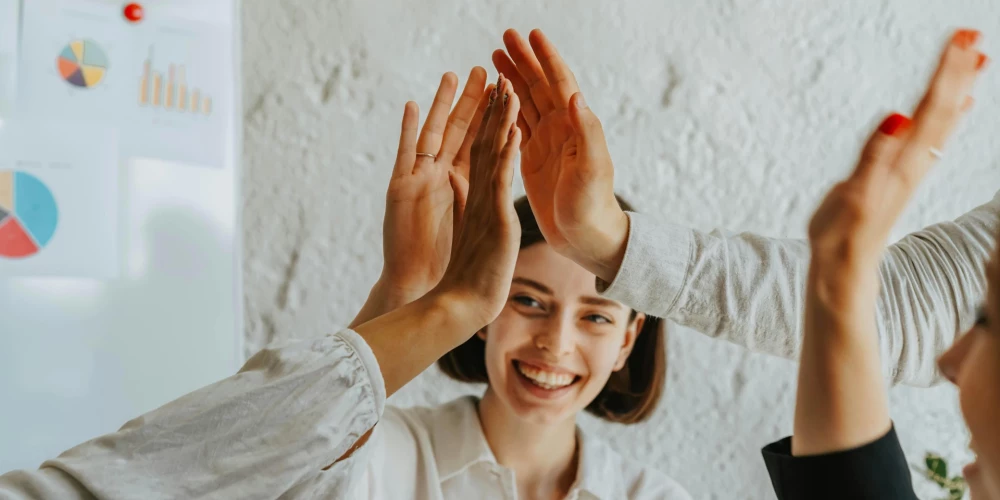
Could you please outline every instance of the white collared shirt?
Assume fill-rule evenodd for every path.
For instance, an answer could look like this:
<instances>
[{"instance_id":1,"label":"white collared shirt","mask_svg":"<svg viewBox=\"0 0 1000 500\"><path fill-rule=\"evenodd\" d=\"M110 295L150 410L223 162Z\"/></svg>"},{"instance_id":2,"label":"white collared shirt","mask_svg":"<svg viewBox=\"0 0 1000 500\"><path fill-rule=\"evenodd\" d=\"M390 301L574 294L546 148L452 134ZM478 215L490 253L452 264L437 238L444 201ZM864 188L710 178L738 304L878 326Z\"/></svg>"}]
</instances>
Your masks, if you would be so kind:
<instances>
[{"instance_id":1,"label":"white collared shirt","mask_svg":"<svg viewBox=\"0 0 1000 500\"><path fill-rule=\"evenodd\" d=\"M497 463L482 431L476 408L476 397L466 396L441 406L404 409L388 407L368 444L371 454L365 477L351 498L366 499L417 499L438 500L475 498L513 500L519 497L514 471ZM580 452L577 479L566 500L671 499L691 499L682 487L660 471L625 459L597 437L587 435L578 428L577 434Z\"/></svg>"}]
</instances>

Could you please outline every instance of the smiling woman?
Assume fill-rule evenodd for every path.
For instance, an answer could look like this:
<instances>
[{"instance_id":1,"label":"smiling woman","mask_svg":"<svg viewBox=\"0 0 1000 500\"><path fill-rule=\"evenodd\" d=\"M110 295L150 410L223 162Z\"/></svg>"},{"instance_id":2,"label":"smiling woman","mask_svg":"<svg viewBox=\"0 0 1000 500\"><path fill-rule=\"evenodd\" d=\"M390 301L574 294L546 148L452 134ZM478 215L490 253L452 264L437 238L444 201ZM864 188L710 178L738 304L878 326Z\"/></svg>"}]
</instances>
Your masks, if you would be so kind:
<instances>
[{"instance_id":1,"label":"smiling woman","mask_svg":"<svg viewBox=\"0 0 1000 500\"><path fill-rule=\"evenodd\" d=\"M664 336L659 318L646 316L619 303L603 298L597 293L593 274L558 254L546 243L526 197L514 202L521 226L520 249L507 307L491 325L440 359L437 365L450 377L463 382L490 383L482 403L483 409L499 403L514 409L514 413L533 421L550 422L570 419L583 409L599 417L618 423L635 423L648 418L654 410L663 391L666 367ZM635 212L631 205L617 196L623 211Z\"/></svg>"},{"instance_id":2,"label":"smiling woman","mask_svg":"<svg viewBox=\"0 0 1000 500\"><path fill-rule=\"evenodd\" d=\"M625 459L596 437L584 434L575 423L581 410L612 422L635 423L650 417L662 395L666 369L664 337L660 321L599 295L594 274L556 252L544 239L526 197L513 203L521 229L520 245L506 302L496 319L439 359L437 364L448 376L463 382L488 384L482 397L467 396L440 406L403 409L387 406L366 450L373 455L367 466L368 480L356 491L360 498L572 498L688 499L688 494L678 484L658 470ZM618 197L624 211L633 208ZM399 471L390 478L383 470Z\"/></svg>"}]
</instances>

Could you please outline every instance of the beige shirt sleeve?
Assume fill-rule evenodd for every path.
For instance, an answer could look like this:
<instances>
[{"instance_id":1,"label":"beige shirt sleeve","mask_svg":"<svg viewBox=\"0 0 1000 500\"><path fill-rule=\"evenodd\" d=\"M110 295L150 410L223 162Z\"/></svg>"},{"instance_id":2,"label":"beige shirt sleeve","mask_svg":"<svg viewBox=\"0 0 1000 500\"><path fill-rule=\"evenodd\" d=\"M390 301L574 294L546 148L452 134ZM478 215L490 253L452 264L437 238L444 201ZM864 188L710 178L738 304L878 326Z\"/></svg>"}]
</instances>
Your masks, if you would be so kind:
<instances>
[{"instance_id":1,"label":"beige shirt sleeve","mask_svg":"<svg viewBox=\"0 0 1000 500\"><path fill-rule=\"evenodd\" d=\"M598 280L598 288L606 297L626 303L636 309L756 351L796 360L802 341L803 302L809 258L808 241L770 238L747 233L731 235L718 231L705 233L666 223L641 214L629 213L630 231L624 262L611 285ZM993 200L952 221L937 224L907 236L890 247L880 265L881 283L877 320L886 375L891 381L925 387L942 381L934 360L953 342L955 335L974 324L976 309L985 296L984 264L991 252L1000 227L1000 191Z\"/></svg>"},{"instance_id":2,"label":"beige shirt sleeve","mask_svg":"<svg viewBox=\"0 0 1000 500\"><path fill-rule=\"evenodd\" d=\"M321 338L291 341L271 346L254 355L237 374L182 397L125 424L119 431L87 442L69 450L33 471L14 471L0 476L0 499L133 499L224 498L255 499L337 497L363 478L365 467L356 459L339 462L327 471L321 470L343 455L382 415L386 397L380 370L370 348L356 333L346 330Z\"/></svg>"}]
</instances>

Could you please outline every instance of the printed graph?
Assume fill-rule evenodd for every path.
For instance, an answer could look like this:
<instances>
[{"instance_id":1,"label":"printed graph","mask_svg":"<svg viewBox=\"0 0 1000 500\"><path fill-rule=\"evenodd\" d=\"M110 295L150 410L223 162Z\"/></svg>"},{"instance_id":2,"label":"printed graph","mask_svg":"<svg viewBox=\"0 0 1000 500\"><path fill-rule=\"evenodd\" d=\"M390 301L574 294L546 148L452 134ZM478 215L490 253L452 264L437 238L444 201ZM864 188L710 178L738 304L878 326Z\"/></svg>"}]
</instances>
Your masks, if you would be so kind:
<instances>
[{"instance_id":1,"label":"printed graph","mask_svg":"<svg viewBox=\"0 0 1000 500\"><path fill-rule=\"evenodd\" d=\"M59 216L55 199L48 187L36 177L25 172L7 171L0 171L0 258L8 258L12 259L29 257L37 253L48 244L55 232Z\"/></svg>"},{"instance_id":2,"label":"printed graph","mask_svg":"<svg viewBox=\"0 0 1000 500\"><path fill-rule=\"evenodd\" d=\"M61 52L57 59L57 66L62 79L74 86L82 88L92 88L96 86L104 79L108 66L108 59L104 50L96 43L90 40L75 40L68 44Z\"/></svg>"},{"instance_id":3,"label":"printed graph","mask_svg":"<svg viewBox=\"0 0 1000 500\"><path fill-rule=\"evenodd\" d=\"M143 71L139 86L139 105L145 107L161 108L165 110L204 115L212 115L212 98L197 87L189 87L186 78L186 67L182 64L169 63L165 73L154 69L153 49L150 48L149 56L144 63Z\"/></svg>"}]
</instances>

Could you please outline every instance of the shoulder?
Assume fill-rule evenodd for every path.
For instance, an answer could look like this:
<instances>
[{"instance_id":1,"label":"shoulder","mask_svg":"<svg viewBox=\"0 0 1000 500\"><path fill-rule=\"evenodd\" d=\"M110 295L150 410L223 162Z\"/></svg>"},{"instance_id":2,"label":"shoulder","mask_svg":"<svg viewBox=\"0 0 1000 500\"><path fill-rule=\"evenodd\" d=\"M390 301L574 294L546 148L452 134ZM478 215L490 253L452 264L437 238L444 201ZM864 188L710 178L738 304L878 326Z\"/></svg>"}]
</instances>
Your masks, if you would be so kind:
<instances>
[{"instance_id":1,"label":"shoulder","mask_svg":"<svg viewBox=\"0 0 1000 500\"><path fill-rule=\"evenodd\" d=\"M383 420L415 429L422 429L426 432L432 432L438 428L447 428L451 425L457 425L468 421L470 416L476 416L475 398L471 396L465 396L440 405L430 406L417 406L402 408L387 405Z\"/></svg>"},{"instance_id":2,"label":"shoulder","mask_svg":"<svg viewBox=\"0 0 1000 500\"><path fill-rule=\"evenodd\" d=\"M382 419L378 425L389 442L395 447L408 442L411 447L432 449L447 446L447 442L453 441L457 432L479 425L476 415L475 397L465 396L443 404L432 406L418 406L403 408L387 406Z\"/></svg>"},{"instance_id":3,"label":"shoulder","mask_svg":"<svg viewBox=\"0 0 1000 500\"><path fill-rule=\"evenodd\" d=\"M581 478L585 483L594 484L601 482L619 483L612 489L617 490L612 495L621 495L632 500L690 500L690 495L678 482L659 469L624 457L616 451L607 443L592 435L587 435L584 461L589 461L589 464L581 464L582 468L581 473L590 477ZM599 489L611 489L606 485L594 486Z\"/></svg>"}]
</instances>

